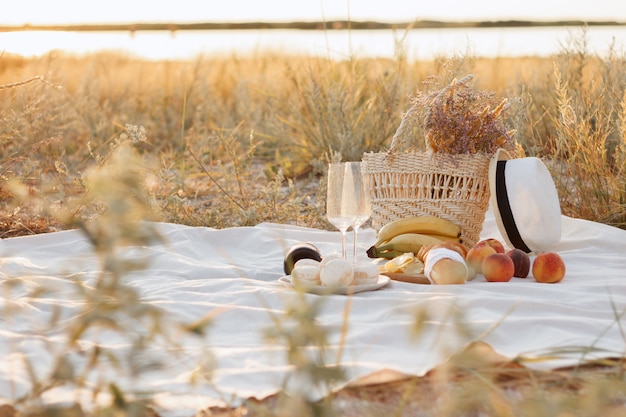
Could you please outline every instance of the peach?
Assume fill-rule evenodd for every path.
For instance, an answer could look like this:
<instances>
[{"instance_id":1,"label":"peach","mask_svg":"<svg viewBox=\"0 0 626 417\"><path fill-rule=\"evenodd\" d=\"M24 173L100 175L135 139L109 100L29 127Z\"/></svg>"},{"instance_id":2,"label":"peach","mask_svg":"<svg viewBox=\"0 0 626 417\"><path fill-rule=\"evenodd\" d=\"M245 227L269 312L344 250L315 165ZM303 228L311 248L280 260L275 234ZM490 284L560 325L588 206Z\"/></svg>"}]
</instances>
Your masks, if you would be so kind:
<instances>
[{"instance_id":1,"label":"peach","mask_svg":"<svg viewBox=\"0 0 626 417\"><path fill-rule=\"evenodd\" d=\"M528 276L530 269L531 264L529 255L527 253L520 249L515 248L515 249L510 250L506 253L513 261L515 268L514 277L525 278Z\"/></svg>"},{"instance_id":2,"label":"peach","mask_svg":"<svg viewBox=\"0 0 626 417\"><path fill-rule=\"evenodd\" d=\"M515 267L512 259L505 254L499 253L494 253L485 258L482 265L482 272L488 282L509 282L513 276L515 271Z\"/></svg>"},{"instance_id":3,"label":"peach","mask_svg":"<svg viewBox=\"0 0 626 417\"><path fill-rule=\"evenodd\" d=\"M503 244L498 240L494 238L487 238L478 242L475 246L479 246L486 245L490 246L498 253L504 254L505 253L505 249Z\"/></svg>"},{"instance_id":4,"label":"peach","mask_svg":"<svg viewBox=\"0 0 626 417\"><path fill-rule=\"evenodd\" d=\"M544 252L536 256L532 266L532 272L533 276L537 282L546 283L555 283L559 282L564 278L566 271L566 266L561 256L554 252Z\"/></svg>"},{"instance_id":5,"label":"peach","mask_svg":"<svg viewBox=\"0 0 626 417\"><path fill-rule=\"evenodd\" d=\"M494 248L486 244L477 244L469 250L466 256L466 261L467 265L477 273L482 273L482 265L485 258L493 254L497 253Z\"/></svg>"}]
</instances>

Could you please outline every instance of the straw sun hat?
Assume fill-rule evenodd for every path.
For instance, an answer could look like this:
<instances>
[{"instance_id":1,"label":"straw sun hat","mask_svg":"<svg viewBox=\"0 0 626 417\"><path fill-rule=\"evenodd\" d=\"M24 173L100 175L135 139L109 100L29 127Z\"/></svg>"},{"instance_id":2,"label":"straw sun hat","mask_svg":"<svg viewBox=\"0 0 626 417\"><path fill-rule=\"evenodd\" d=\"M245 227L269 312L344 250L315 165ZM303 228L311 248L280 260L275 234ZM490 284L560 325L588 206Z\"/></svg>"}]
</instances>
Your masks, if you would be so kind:
<instances>
[{"instance_id":1,"label":"straw sun hat","mask_svg":"<svg viewBox=\"0 0 626 417\"><path fill-rule=\"evenodd\" d=\"M528 157L512 159L505 150L501 149L494 154L489 167L490 200L498 228L509 247L520 249L528 253L538 253L547 250L561 239L561 213L558 195L552 178L548 170L541 160L534 157Z\"/></svg>"}]
</instances>

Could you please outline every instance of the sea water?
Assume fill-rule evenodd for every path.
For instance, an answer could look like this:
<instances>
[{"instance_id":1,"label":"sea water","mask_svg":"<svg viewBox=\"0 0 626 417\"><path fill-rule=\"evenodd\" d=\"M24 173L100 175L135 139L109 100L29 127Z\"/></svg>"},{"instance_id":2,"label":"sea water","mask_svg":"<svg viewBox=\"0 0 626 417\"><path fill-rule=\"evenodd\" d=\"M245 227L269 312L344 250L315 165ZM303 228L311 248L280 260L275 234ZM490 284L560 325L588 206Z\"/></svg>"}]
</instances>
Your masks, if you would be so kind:
<instances>
[{"instance_id":1,"label":"sea water","mask_svg":"<svg viewBox=\"0 0 626 417\"><path fill-rule=\"evenodd\" d=\"M256 30L150 31L128 32L73 32L29 31L0 33L0 51L28 56L37 56L56 50L80 55L102 51L114 51L154 60L192 59L201 55L243 55L269 52L317 55L335 59L371 57L393 57L401 53L409 59L430 59L443 56L480 56L491 57L548 56L559 52L571 46L573 40L586 39L588 52L606 55L612 48L620 55L626 46L626 26L596 26L584 29L580 27L473 28L393 30Z\"/></svg>"}]
</instances>

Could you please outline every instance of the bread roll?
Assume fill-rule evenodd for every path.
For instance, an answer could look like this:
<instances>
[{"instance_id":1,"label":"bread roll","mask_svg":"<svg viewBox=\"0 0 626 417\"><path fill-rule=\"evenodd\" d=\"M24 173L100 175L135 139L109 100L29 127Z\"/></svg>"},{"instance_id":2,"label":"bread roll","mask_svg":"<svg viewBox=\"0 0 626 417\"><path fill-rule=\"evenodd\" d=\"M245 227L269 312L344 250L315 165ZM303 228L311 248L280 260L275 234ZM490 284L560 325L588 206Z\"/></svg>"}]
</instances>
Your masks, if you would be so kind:
<instances>
[{"instance_id":1,"label":"bread roll","mask_svg":"<svg viewBox=\"0 0 626 417\"><path fill-rule=\"evenodd\" d=\"M438 261L432 268L430 272L430 278L433 283L441 285L458 284L465 284L467 277L467 267L462 263L449 258L445 258Z\"/></svg>"},{"instance_id":2,"label":"bread roll","mask_svg":"<svg viewBox=\"0 0 626 417\"><path fill-rule=\"evenodd\" d=\"M425 257L424 262L425 267L424 272L427 277L435 284L464 284L468 278L469 270L462 255L458 251L442 247L437 247L429 250Z\"/></svg>"},{"instance_id":3,"label":"bread roll","mask_svg":"<svg viewBox=\"0 0 626 417\"><path fill-rule=\"evenodd\" d=\"M465 259L467 255L467 249L461 243L454 241L445 241L443 242L426 246L422 246L416 255L416 256L420 261L425 262L426 257L428 253L431 249L445 248L454 251L458 253Z\"/></svg>"}]
</instances>

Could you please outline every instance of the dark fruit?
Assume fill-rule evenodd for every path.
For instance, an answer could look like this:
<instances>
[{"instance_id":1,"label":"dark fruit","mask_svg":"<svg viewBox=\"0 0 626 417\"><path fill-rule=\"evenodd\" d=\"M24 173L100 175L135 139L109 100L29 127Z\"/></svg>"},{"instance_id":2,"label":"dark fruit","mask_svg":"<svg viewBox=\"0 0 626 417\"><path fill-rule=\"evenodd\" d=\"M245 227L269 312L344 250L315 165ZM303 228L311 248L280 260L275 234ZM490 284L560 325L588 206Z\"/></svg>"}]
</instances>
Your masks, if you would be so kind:
<instances>
[{"instance_id":1,"label":"dark fruit","mask_svg":"<svg viewBox=\"0 0 626 417\"><path fill-rule=\"evenodd\" d=\"M514 276L521 278L526 278L529 274L531 262L528 254L520 249L515 248L507 252L507 254L512 260L514 264L515 268Z\"/></svg>"},{"instance_id":2,"label":"dark fruit","mask_svg":"<svg viewBox=\"0 0 626 417\"><path fill-rule=\"evenodd\" d=\"M322 259L321 255L318 249L313 245L309 243L299 243L292 246L285 255L283 268L286 275L290 275L294 267L295 263L301 259L312 259L317 261L321 261Z\"/></svg>"}]
</instances>

